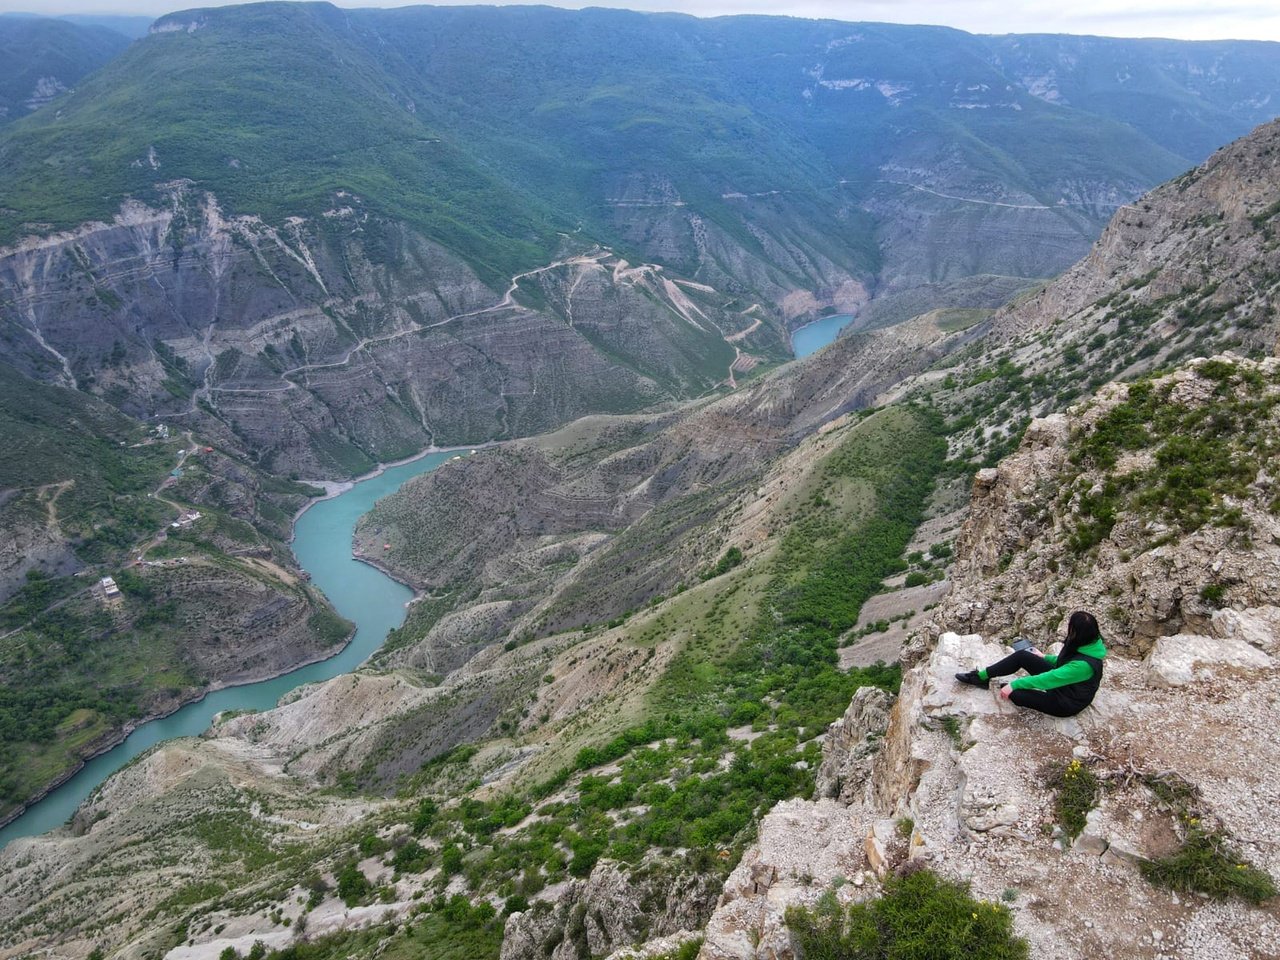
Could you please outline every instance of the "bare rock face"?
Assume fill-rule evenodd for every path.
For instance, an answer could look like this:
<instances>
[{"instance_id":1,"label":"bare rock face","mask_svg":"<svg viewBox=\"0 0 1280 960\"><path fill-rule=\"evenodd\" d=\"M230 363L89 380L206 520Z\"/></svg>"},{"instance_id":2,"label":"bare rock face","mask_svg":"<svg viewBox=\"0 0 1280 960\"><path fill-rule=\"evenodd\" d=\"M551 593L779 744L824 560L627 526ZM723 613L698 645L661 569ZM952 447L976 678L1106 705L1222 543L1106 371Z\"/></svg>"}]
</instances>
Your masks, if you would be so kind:
<instances>
[{"instance_id":1,"label":"bare rock face","mask_svg":"<svg viewBox=\"0 0 1280 960\"><path fill-rule=\"evenodd\" d=\"M1215 637L1239 639L1269 654L1276 655L1280 650L1280 607L1268 606L1241 610L1227 609L1215 611L1211 618L1210 629Z\"/></svg>"},{"instance_id":2,"label":"bare rock face","mask_svg":"<svg viewBox=\"0 0 1280 960\"><path fill-rule=\"evenodd\" d=\"M934 615L935 630L968 630L1005 637L1024 632L1044 646L1061 633L1066 615L1080 608L1096 614L1108 645L1144 655L1160 637L1183 633L1210 636L1246 635L1265 648L1274 649L1271 609L1280 603L1280 520L1270 508L1273 482L1265 468L1255 468L1242 487L1228 491L1225 480L1207 480L1214 507L1231 521L1204 522L1190 530L1175 526L1164 513L1138 504L1117 514L1096 546L1086 552L1078 544L1080 530L1090 522L1091 502L1109 486L1121 488L1135 475L1144 486L1162 483L1155 458L1169 438L1155 431L1108 467L1089 469L1080 452L1130 398L1130 388L1124 384L1105 387L1094 400L1073 409L1068 417L1033 422L1019 451L975 478L971 513L957 541L956 574L964 580ZM1152 389L1172 408L1189 416L1219 410L1225 397L1243 398L1250 389L1243 381L1258 378L1259 402L1269 404L1280 389L1280 360L1248 361L1230 355L1194 362L1154 382ZM1280 432L1272 417L1255 425L1269 435Z\"/></svg>"},{"instance_id":3,"label":"bare rock face","mask_svg":"<svg viewBox=\"0 0 1280 960\"><path fill-rule=\"evenodd\" d=\"M700 960L791 960L795 954L784 918L788 906L810 905L838 878L842 881L858 875L850 890L861 890L861 871L866 865L858 819L850 808L831 800L808 801L792 800L780 802L760 823L759 839L726 881L724 892L707 928ZM845 890L846 903L853 894Z\"/></svg>"},{"instance_id":4,"label":"bare rock face","mask_svg":"<svg viewBox=\"0 0 1280 960\"><path fill-rule=\"evenodd\" d=\"M13 490L0 495L0 529L4 530L6 536L0 542L0 601L6 600L25 584L28 571L34 570L60 576L72 575L83 566L69 543L44 517L31 515L23 498Z\"/></svg>"},{"instance_id":5,"label":"bare rock face","mask_svg":"<svg viewBox=\"0 0 1280 960\"><path fill-rule=\"evenodd\" d=\"M869 770L871 757L880 749L878 741L886 729L894 696L876 687L863 687L857 691L844 715L829 727L823 746L823 761L816 774L815 795L836 798L847 804L861 791L863 782Z\"/></svg>"},{"instance_id":6,"label":"bare rock face","mask_svg":"<svg viewBox=\"0 0 1280 960\"><path fill-rule=\"evenodd\" d=\"M725 380L743 352L782 357L786 326L763 306L751 317L723 308L727 299L705 284L682 283L653 264L632 265L604 251L587 251L539 266L493 289L458 257L400 224L371 218L351 196L314 221L294 218L280 228L250 216L224 217L215 198L174 182L165 208L128 203L111 223L90 223L68 233L25 240L0 251L0 282L8 292L0 311L10 361L31 377L92 390L139 417L163 416L254 452L279 471L295 470L314 476L348 476L428 446L541 433L589 412L639 409L674 396L697 396Z\"/></svg>"},{"instance_id":7,"label":"bare rock face","mask_svg":"<svg viewBox=\"0 0 1280 960\"><path fill-rule=\"evenodd\" d=\"M624 947L608 955L607 960L660 960L673 954L686 943L699 939L701 935L690 931L682 931L668 936L660 937L637 946Z\"/></svg>"},{"instance_id":8,"label":"bare rock face","mask_svg":"<svg viewBox=\"0 0 1280 960\"><path fill-rule=\"evenodd\" d=\"M1029 300L1000 310L992 324L996 336L1017 336L1065 320L1069 329L1107 313L1109 295L1129 289L1161 319L1166 334L1216 313L1238 318L1246 346L1272 353L1279 329L1264 280L1280 263L1280 251L1269 239L1267 226L1280 212L1274 205L1280 178L1280 122L1272 121L1215 153L1204 164L1119 209L1087 257Z\"/></svg>"}]
</instances>

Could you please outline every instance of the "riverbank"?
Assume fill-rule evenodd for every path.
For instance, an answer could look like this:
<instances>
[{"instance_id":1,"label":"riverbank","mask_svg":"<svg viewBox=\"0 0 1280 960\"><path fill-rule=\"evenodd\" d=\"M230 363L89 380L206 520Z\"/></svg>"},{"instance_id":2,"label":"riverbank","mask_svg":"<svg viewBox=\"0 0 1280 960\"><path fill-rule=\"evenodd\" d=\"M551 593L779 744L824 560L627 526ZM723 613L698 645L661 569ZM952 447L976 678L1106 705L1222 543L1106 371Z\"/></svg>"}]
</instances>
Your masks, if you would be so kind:
<instances>
[{"instance_id":1,"label":"riverbank","mask_svg":"<svg viewBox=\"0 0 1280 960\"><path fill-rule=\"evenodd\" d=\"M380 463L370 472L350 480L337 481L331 480L300 480L296 482L309 486L317 487L325 491L323 496L313 498L299 508L292 519L289 543L293 542L297 524L302 515L314 505L330 500L353 489L357 484L380 476L390 469L410 464L434 454L455 453L466 451L470 453L500 445L506 441L491 441L481 443L446 447L431 446L411 456L395 461Z\"/></svg>"},{"instance_id":2,"label":"riverbank","mask_svg":"<svg viewBox=\"0 0 1280 960\"><path fill-rule=\"evenodd\" d=\"M281 669L255 674L233 681L215 681L205 687L195 688L194 695L179 697L171 706L128 721L120 727L105 733L97 745L80 758L76 764L42 788L39 793L25 800L21 806L0 818L0 830L14 822L58 789L71 781L92 762L124 744L133 733L148 724L169 718L184 708L201 703L208 697L221 691L271 681L340 655L354 639L356 632L354 627L342 642L327 649L321 654L301 660ZM144 755L144 751L133 758Z\"/></svg>"},{"instance_id":3,"label":"riverbank","mask_svg":"<svg viewBox=\"0 0 1280 960\"><path fill-rule=\"evenodd\" d=\"M357 626L341 643L314 652L288 666L239 677L233 682L219 680L164 702L162 707L130 720L106 734L88 752L20 805L6 813L0 825L0 848L10 840L55 829L69 821L101 782L160 742L205 734L217 715L228 710L267 710L293 689L352 671L384 644L388 632L404 621L406 602L415 596L414 588L387 572L355 559L352 550L353 525L377 501L414 475L441 465L453 456L496 444L492 443L427 449L409 457L382 464L355 480L311 482L324 493L309 500L294 516L289 538L298 567L311 575L311 584L321 591L336 611ZM331 505L369 480L374 483L312 523L311 509L324 502ZM410 475L379 482L378 478L399 467ZM310 528L306 538L298 535L301 528ZM412 465L423 461L421 472Z\"/></svg>"}]
</instances>

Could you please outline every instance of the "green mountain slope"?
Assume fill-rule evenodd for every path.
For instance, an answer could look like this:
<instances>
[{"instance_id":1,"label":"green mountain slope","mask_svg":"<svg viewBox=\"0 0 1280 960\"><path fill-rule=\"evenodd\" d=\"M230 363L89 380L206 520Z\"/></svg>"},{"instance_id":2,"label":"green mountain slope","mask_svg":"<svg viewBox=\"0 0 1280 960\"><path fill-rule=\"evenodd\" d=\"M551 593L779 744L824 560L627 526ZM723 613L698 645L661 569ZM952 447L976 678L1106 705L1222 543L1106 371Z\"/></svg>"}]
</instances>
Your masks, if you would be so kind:
<instances>
[{"instance_id":1,"label":"green mountain slope","mask_svg":"<svg viewBox=\"0 0 1280 960\"><path fill-rule=\"evenodd\" d=\"M877 256L871 218L862 209L892 182L1057 210L1065 234L1088 240L1115 204L1171 175L1268 116L1267 95L1280 77L1280 59L1273 44L1199 46L1114 40L1078 58L1069 38L989 39L941 28L744 17L709 20L608 10L565 11L542 8L424 8L342 11L326 4L264 4L176 13L64 105L60 118L35 118L0 141L9 175L0 184L0 236L14 237L32 222L64 227L112 213L125 195L155 201L154 185L184 177L217 194L230 209L274 220L328 209L336 191L354 191L376 211L404 218L475 264L502 269L532 264L556 245L555 231L581 229L610 243L666 251L672 264L696 265L691 247L659 233L672 204L685 205L750 246L755 222L774 237L793 229L756 196L782 197L788 212L830 238L845 266L875 270ZM1078 60L1072 71L1058 65L1062 93L1046 94L1042 59ZM1132 61L1144 64L1121 89L1098 78ZM1203 60L1215 63L1234 100L1201 79ZM1160 65L1172 55L1187 61L1182 73Z\"/></svg>"},{"instance_id":2,"label":"green mountain slope","mask_svg":"<svg viewBox=\"0 0 1280 960\"><path fill-rule=\"evenodd\" d=\"M32 17L0 16L0 126L13 122L48 102L59 94L74 87L86 76L122 52L129 44L129 39L118 32L91 24L78 25L58 20Z\"/></svg>"},{"instance_id":3,"label":"green mountain slope","mask_svg":"<svg viewBox=\"0 0 1280 960\"><path fill-rule=\"evenodd\" d=\"M276 223L293 214L317 214L330 206L337 191L354 191L379 213L405 219L479 266L492 265L494 278L536 261L555 242L549 219L488 176L413 115L400 86L377 67L344 26L342 13L326 5L265 4L236 9L191 31L158 29L71 95L58 116L33 117L0 150L9 171L0 190L4 212L0 235L13 236L21 223L35 220L62 227L109 216L124 195L158 203L155 186L182 177L217 195L236 212L254 213Z\"/></svg>"}]
</instances>

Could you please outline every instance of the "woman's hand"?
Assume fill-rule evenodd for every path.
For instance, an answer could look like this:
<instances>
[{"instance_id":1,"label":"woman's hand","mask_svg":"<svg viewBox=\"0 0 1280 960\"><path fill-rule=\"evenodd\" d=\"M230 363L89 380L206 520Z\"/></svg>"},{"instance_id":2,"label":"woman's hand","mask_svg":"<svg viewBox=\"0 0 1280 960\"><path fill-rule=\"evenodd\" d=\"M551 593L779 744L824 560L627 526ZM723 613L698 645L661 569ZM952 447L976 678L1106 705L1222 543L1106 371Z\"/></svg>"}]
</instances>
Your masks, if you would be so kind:
<instances>
[{"instance_id":1,"label":"woman's hand","mask_svg":"<svg viewBox=\"0 0 1280 960\"><path fill-rule=\"evenodd\" d=\"M1010 685L1006 684L1001 687L1000 694L1002 698L1007 700L1011 698L1012 689Z\"/></svg>"}]
</instances>

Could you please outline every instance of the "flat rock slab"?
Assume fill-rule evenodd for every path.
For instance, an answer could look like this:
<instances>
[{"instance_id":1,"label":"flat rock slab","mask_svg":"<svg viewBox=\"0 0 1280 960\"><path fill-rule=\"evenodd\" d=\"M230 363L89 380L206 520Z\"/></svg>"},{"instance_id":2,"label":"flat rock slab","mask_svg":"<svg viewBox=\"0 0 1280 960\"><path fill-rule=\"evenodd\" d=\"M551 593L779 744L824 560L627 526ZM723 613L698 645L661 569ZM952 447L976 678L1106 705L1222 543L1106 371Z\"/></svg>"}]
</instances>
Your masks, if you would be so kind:
<instances>
[{"instance_id":1,"label":"flat rock slab","mask_svg":"<svg viewBox=\"0 0 1280 960\"><path fill-rule=\"evenodd\" d=\"M944 632L939 638L936 649L928 664L922 707L926 715L951 715L970 716L1002 713L1002 708L988 690L964 684L955 679L954 674L989 665L1007 655L1008 651L1002 645L986 641L978 634L962 635Z\"/></svg>"},{"instance_id":2,"label":"flat rock slab","mask_svg":"<svg viewBox=\"0 0 1280 960\"><path fill-rule=\"evenodd\" d=\"M1210 637L1186 634L1158 638L1147 659L1148 680L1155 687L1174 687L1236 673L1273 669L1276 662L1265 653L1236 636Z\"/></svg>"}]
</instances>

